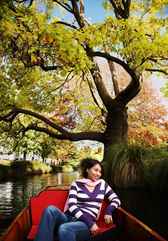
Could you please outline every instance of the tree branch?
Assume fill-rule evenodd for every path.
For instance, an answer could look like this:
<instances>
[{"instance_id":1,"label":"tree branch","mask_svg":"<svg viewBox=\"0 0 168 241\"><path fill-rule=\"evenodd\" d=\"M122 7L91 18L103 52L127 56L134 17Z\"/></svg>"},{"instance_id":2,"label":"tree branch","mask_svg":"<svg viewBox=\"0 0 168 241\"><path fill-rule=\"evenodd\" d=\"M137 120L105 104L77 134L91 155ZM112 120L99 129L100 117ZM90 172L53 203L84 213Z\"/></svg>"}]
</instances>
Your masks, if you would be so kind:
<instances>
[{"instance_id":1,"label":"tree branch","mask_svg":"<svg viewBox=\"0 0 168 241\"><path fill-rule=\"evenodd\" d=\"M20 3L24 3L26 1L24 0L15 0L15 2Z\"/></svg>"},{"instance_id":2,"label":"tree branch","mask_svg":"<svg viewBox=\"0 0 168 241\"><path fill-rule=\"evenodd\" d=\"M13 107L13 109L7 114L3 116L0 116L0 121L11 122L12 124L12 122L16 117L19 113L17 111L15 107Z\"/></svg>"},{"instance_id":3,"label":"tree branch","mask_svg":"<svg viewBox=\"0 0 168 241\"><path fill-rule=\"evenodd\" d=\"M119 93L119 88L118 83L116 78L115 69L114 63L112 61L108 60L109 67L111 74L112 81L114 89L115 96L117 96Z\"/></svg>"},{"instance_id":4,"label":"tree branch","mask_svg":"<svg viewBox=\"0 0 168 241\"><path fill-rule=\"evenodd\" d=\"M105 59L110 60L116 63L117 63L122 66L131 77L131 80L128 86L123 90L116 96L115 101L122 103L125 105L132 99L137 95L140 90L141 86L140 87L140 82L139 77L135 74L134 70L133 70L123 61L115 57L110 55L110 54L102 52L90 52L90 55L95 56L97 56L105 58Z\"/></svg>"},{"instance_id":5,"label":"tree branch","mask_svg":"<svg viewBox=\"0 0 168 241\"><path fill-rule=\"evenodd\" d=\"M75 25L62 21L57 21L56 24L60 24L70 27L74 29L78 29L77 28Z\"/></svg>"},{"instance_id":6,"label":"tree branch","mask_svg":"<svg viewBox=\"0 0 168 241\"><path fill-rule=\"evenodd\" d=\"M127 14L127 19L129 16L130 7L131 3L131 0L126 0L124 3L124 0L123 0L123 4L126 12Z\"/></svg>"},{"instance_id":7,"label":"tree branch","mask_svg":"<svg viewBox=\"0 0 168 241\"><path fill-rule=\"evenodd\" d=\"M162 69L154 69L150 68L152 69L148 68L146 69L145 70L145 71L154 72L158 72L162 73L166 75L168 75L168 72Z\"/></svg>"},{"instance_id":8,"label":"tree branch","mask_svg":"<svg viewBox=\"0 0 168 241\"><path fill-rule=\"evenodd\" d=\"M101 105L98 100L97 101L96 95L94 91L94 87L92 85L91 80L90 82L89 78L87 78L87 82L91 93L93 99L98 108L102 111L103 110L103 106L101 106ZM96 91L96 88L95 89Z\"/></svg>"},{"instance_id":9,"label":"tree branch","mask_svg":"<svg viewBox=\"0 0 168 241\"><path fill-rule=\"evenodd\" d=\"M55 65L51 66L53 65L49 66L46 66L42 64L37 65L39 64L36 65L39 66L42 70L46 71L57 70L59 68L64 67L61 65L57 65L53 66Z\"/></svg>"},{"instance_id":10,"label":"tree branch","mask_svg":"<svg viewBox=\"0 0 168 241\"><path fill-rule=\"evenodd\" d=\"M53 2L55 2L66 10L71 13L73 13L73 11L70 5L66 3L63 3L57 0L53 0Z\"/></svg>"},{"instance_id":11,"label":"tree branch","mask_svg":"<svg viewBox=\"0 0 168 241\"><path fill-rule=\"evenodd\" d=\"M47 97L53 92L57 91L58 90L62 88L60 87L62 87L67 83L72 80L74 76L72 74L71 78L70 76L73 71L71 70L67 75L63 83L62 83L57 87L48 92L47 96L45 97Z\"/></svg>"},{"instance_id":12,"label":"tree branch","mask_svg":"<svg viewBox=\"0 0 168 241\"><path fill-rule=\"evenodd\" d=\"M127 63L126 63L122 60L121 60L118 58L110 55L110 54L103 52L96 51L94 52L90 52L90 55L93 56L97 56L102 57L108 60L110 60L118 64L124 68L129 74L132 78L135 78L136 76L133 70L129 67Z\"/></svg>"},{"instance_id":13,"label":"tree branch","mask_svg":"<svg viewBox=\"0 0 168 241\"><path fill-rule=\"evenodd\" d=\"M114 10L114 11L116 18L121 19L121 18L126 19L128 19L129 15L130 6L131 2L131 0L125 0L127 1L122 0L122 4L121 1L119 4L118 1L113 0L109 0L109 1L111 4Z\"/></svg>"},{"instance_id":14,"label":"tree branch","mask_svg":"<svg viewBox=\"0 0 168 241\"><path fill-rule=\"evenodd\" d=\"M29 115L38 119L39 120L40 120L48 125L53 128L62 133L65 133L66 135L67 131L65 129L59 126L49 119L38 113L34 112L30 110L14 107L8 114L4 116L0 116L0 121L10 122L14 120L18 114L24 114Z\"/></svg>"},{"instance_id":15,"label":"tree branch","mask_svg":"<svg viewBox=\"0 0 168 241\"><path fill-rule=\"evenodd\" d=\"M38 61L34 63L26 63L24 62L25 67L30 68L35 67L33 66L38 66L43 70L47 72L48 71L56 70L63 67L63 65L48 65L48 66L43 64L42 62L45 62L42 60L38 60L40 61L36 60Z\"/></svg>"},{"instance_id":16,"label":"tree branch","mask_svg":"<svg viewBox=\"0 0 168 241\"><path fill-rule=\"evenodd\" d=\"M104 105L108 110L111 105L112 97L107 90L107 89L100 73L99 67L95 60L93 58L93 62L96 64L90 69L90 72L94 81L95 84L100 97Z\"/></svg>"},{"instance_id":17,"label":"tree branch","mask_svg":"<svg viewBox=\"0 0 168 241\"><path fill-rule=\"evenodd\" d=\"M77 141L82 140L93 140L103 142L103 133L97 132L86 132L72 133L68 131L64 128L60 126L59 126L49 119L45 117L38 113L34 112L33 111L14 107L12 111L10 111L7 115L1 116L0 117L0 121L10 122L19 114L24 114L29 115L36 118L36 119L40 120L44 123L56 130L60 132L62 134L59 134L47 128L37 126L37 124L32 124L24 128L24 126L21 131L24 133L29 130L33 130L45 133L52 137L62 140L64 139L65 140Z\"/></svg>"},{"instance_id":18,"label":"tree branch","mask_svg":"<svg viewBox=\"0 0 168 241\"><path fill-rule=\"evenodd\" d=\"M84 12L84 9L80 8L82 4L81 3L79 8L79 5L78 7L77 0L70 0L72 5L73 11L74 16L77 22L80 27L81 28L85 27L85 21L83 13L84 14L83 10Z\"/></svg>"},{"instance_id":19,"label":"tree branch","mask_svg":"<svg viewBox=\"0 0 168 241\"><path fill-rule=\"evenodd\" d=\"M30 130L34 130L40 132L45 133L51 137L61 140L79 141L82 140L91 140L96 141L103 142L103 133L95 132L87 132L71 133L67 131L65 132L67 133L58 134L53 131L43 127L39 127L35 125L31 125L27 127L23 130L25 132Z\"/></svg>"}]
</instances>

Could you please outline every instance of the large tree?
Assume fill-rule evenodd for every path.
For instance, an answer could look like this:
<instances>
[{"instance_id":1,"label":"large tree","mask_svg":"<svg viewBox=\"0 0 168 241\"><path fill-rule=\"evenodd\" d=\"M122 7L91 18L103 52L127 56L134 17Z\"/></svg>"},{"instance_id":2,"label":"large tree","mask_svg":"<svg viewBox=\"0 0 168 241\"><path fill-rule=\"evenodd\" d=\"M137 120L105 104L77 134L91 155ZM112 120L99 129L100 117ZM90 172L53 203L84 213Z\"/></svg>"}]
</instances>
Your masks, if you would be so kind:
<instances>
[{"instance_id":1,"label":"large tree","mask_svg":"<svg viewBox=\"0 0 168 241\"><path fill-rule=\"evenodd\" d=\"M168 44L166 6L168 1L164 0L157 1L119 0L104 1L104 7L111 10L111 17L106 18L102 23L91 24L85 11L85 0L65 0L31 1L9 0L2 2L0 26L2 44L0 49L1 59L1 104L0 108L1 114L0 121L7 123L9 130L14 125L19 125L19 132L26 133L29 129L45 133L52 137L62 140L78 141L83 140L91 140L100 142L104 144L104 163L108 171L108 175L112 175L109 168L113 159L112 152L114 145L126 143L128 130L127 113L128 103L137 96L141 88L144 72L167 74ZM86 108L79 114L76 108L83 100L86 107L91 96L87 93L87 99L82 98L84 90L79 89L88 86L86 93L90 92L97 110ZM130 78L128 84L121 88L118 84L118 79L114 63L120 65ZM74 129L76 123L83 124L81 117L93 111L98 115L93 119L94 125L89 126L88 121L85 127ZM73 107L63 111L63 117L55 110L61 96L68 94L68 98L64 98L64 109L66 109L73 93ZM101 63L96 57L101 57L106 60L111 74L106 82L100 67ZM64 10L63 18L57 16L58 8ZM71 121L60 122L66 118ZM82 80L84 84L78 84Z\"/></svg>"}]
</instances>

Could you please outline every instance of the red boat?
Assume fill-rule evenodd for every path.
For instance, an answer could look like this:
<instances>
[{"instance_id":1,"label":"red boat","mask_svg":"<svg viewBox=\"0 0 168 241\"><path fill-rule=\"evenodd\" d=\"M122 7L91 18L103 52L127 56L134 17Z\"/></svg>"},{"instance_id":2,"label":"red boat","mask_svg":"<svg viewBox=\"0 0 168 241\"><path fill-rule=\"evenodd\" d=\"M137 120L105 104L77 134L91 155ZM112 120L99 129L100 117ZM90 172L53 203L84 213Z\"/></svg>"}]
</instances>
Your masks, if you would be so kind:
<instances>
[{"instance_id":1,"label":"red boat","mask_svg":"<svg viewBox=\"0 0 168 241\"><path fill-rule=\"evenodd\" d=\"M2 241L24 241L33 240L37 231L42 212L47 205L54 205L58 207L63 210L68 193L68 187L60 187L48 187L43 190L37 195L30 199L29 206L21 211L4 234L0 239ZM115 223L109 225L105 224L103 220L105 206L107 205L107 202L104 202L98 222L100 229L98 233L92 237L93 240L98 241L108 240L127 241L167 241L157 233L122 208L118 208L115 213L114 217Z\"/></svg>"}]
</instances>

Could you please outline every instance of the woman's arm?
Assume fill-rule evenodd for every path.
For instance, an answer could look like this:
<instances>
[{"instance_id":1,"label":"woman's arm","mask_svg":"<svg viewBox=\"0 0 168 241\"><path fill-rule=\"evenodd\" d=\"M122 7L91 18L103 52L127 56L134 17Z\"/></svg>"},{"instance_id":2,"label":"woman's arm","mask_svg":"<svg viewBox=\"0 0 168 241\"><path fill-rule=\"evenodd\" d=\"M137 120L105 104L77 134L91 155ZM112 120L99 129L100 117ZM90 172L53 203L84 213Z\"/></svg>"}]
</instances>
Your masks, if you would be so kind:
<instances>
[{"instance_id":1,"label":"woman's arm","mask_svg":"<svg viewBox=\"0 0 168 241\"><path fill-rule=\"evenodd\" d=\"M106 182L105 192L105 196L109 201L110 203L108 207L107 208L105 213L108 215L112 215L112 212L121 205L121 203L119 197L117 195L107 183Z\"/></svg>"}]
</instances>

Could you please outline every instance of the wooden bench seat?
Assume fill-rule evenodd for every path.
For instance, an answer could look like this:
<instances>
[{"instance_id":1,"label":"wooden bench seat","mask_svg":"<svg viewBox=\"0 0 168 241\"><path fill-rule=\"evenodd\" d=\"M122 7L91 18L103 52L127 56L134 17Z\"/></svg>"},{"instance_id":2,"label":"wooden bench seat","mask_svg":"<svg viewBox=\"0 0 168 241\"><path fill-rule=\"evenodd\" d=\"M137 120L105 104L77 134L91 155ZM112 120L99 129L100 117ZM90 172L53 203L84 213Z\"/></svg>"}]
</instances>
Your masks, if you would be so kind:
<instances>
[{"instance_id":1,"label":"wooden bench seat","mask_svg":"<svg viewBox=\"0 0 168 241\"><path fill-rule=\"evenodd\" d=\"M37 231L39 225L43 210L49 206L49 205L53 205L57 207L61 210L64 210L64 206L68 196L68 190L61 190L63 189L57 190L48 189L41 192L36 196L35 196L30 199L29 206L31 218L31 222L32 226L27 238L29 240L34 240L34 239L36 235ZM95 234L93 238L105 234L110 234L110 232L116 229L116 225L114 224L105 224L104 219L104 211L107 205L107 202L104 202L102 206L101 212L98 220L97 221L98 226L100 227L99 231Z\"/></svg>"}]
</instances>

